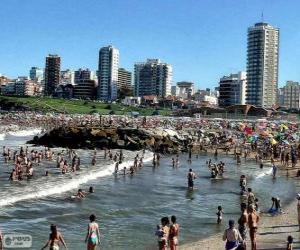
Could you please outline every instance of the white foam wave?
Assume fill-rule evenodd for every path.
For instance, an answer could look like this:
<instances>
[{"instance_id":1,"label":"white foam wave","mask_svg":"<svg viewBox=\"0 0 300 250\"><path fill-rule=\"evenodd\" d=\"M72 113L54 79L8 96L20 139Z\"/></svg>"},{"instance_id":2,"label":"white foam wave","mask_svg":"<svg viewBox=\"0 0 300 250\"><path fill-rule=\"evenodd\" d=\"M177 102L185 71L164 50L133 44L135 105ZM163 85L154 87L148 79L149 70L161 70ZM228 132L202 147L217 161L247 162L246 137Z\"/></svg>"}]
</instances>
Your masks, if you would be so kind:
<instances>
[{"instance_id":1,"label":"white foam wave","mask_svg":"<svg viewBox=\"0 0 300 250\"><path fill-rule=\"evenodd\" d=\"M261 178L267 175L271 175L272 173L272 168L271 168L266 171L257 175L256 178L257 179Z\"/></svg>"},{"instance_id":2,"label":"white foam wave","mask_svg":"<svg viewBox=\"0 0 300 250\"><path fill-rule=\"evenodd\" d=\"M16 131L12 131L8 132L8 134L16 137L22 137L31 136L41 133L42 130L39 128L34 128L36 129L22 130Z\"/></svg>"},{"instance_id":3,"label":"white foam wave","mask_svg":"<svg viewBox=\"0 0 300 250\"><path fill-rule=\"evenodd\" d=\"M5 136L7 136L3 133L1 133L0 136L0 141L5 139Z\"/></svg>"},{"instance_id":4,"label":"white foam wave","mask_svg":"<svg viewBox=\"0 0 300 250\"><path fill-rule=\"evenodd\" d=\"M90 171L89 173L80 175L74 177L69 181L63 180L64 183L58 184L53 182L43 183L40 190L37 190L37 188L35 185L34 190L26 190L26 194L19 195L15 196L11 196L0 200L0 207L10 205L20 201L35 199L46 197L63 193L76 189L81 185L93 180L114 174L115 164L111 164L104 169L96 171ZM119 165L120 169L125 167L127 168L133 165L133 161L127 161ZM149 157L145 159L144 158L144 162L150 161L153 157Z\"/></svg>"}]
</instances>

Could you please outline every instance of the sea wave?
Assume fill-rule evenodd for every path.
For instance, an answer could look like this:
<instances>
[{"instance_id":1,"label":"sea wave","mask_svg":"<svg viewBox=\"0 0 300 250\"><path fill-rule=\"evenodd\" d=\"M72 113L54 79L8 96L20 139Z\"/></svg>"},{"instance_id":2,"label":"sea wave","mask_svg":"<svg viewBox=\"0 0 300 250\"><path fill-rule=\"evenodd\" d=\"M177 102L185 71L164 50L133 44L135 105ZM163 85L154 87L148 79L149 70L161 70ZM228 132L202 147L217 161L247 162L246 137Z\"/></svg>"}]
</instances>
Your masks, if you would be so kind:
<instances>
[{"instance_id":1,"label":"sea wave","mask_svg":"<svg viewBox=\"0 0 300 250\"><path fill-rule=\"evenodd\" d=\"M115 163L107 165L106 169L96 170L92 170L90 169L85 172L87 173L72 176L72 179L68 180L64 178L59 178L60 183L52 181L39 180L36 184L24 187L22 193L17 194L13 195L9 195L9 197L3 197L0 201L0 207L1 207L13 204L17 202L28 200L37 199L54 195L60 194L76 189L81 185L93 180L103 177L108 176L113 174L115 169ZM133 160L129 161L126 161L119 165L119 170L125 167L128 168L133 165ZM150 156L146 158L145 157L144 162L149 162L153 158Z\"/></svg>"},{"instance_id":2,"label":"sea wave","mask_svg":"<svg viewBox=\"0 0 300 250\"><path fill-rule=\"evenodd\" d=\"M21 137L32 136L38 134L42 132L42 129L38 128L34 128L34 129L25 130L11 131L8 132L9 135L17 137Z\"/></svg>"},{"instance_id":3,"label":"sea wave","mask_svg":"<svg viewBox=\"0 0 300 250\"><path fill-rule=\"evenodd\" d=\"M271 175L272 173L272 168L271 168L269 169L268 169L265 171L257 175L256 178L257 179L261 178L267 175Z\"/></svg>"},{"instance_id":4,"label":"sea wave","mask_svg":"<svg viewBox=\"0 0 300 250\"><path fill-rule=\"evenodd\" d=\"M0 136L0 141L6 140L5 139L6 134L5 133L1 133Z\"/></svg>"}]
</instances>

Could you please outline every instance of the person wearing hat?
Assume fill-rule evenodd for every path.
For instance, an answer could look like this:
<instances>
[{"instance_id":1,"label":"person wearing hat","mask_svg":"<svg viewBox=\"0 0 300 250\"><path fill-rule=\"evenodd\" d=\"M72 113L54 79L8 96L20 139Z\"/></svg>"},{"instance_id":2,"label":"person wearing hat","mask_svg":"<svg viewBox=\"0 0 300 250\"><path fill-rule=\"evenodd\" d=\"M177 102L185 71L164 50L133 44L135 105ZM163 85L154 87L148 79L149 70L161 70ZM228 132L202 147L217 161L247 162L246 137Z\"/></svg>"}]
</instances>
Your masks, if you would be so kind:
<instances>
[{"instance_id":1,"label":"person wearing hat","mask_svg":"<svg viewBox=\"0 0 300 250\"><path fill-rule=\"evenodd\" d=\"M239 232L235 227L235 223L234 220L229 220L229 228L225 230L223 237L223 240L226 241L225 248L227 250L233 250L237 249L241 241L242 243L243 241L243 240Z\"/></svg>"},{"instance_id":2,"label":"person wearing hat","mask_svg":"<svg viewBox=\"0 0 300 250\"><path fill-rule=\"evenodd\" d=\"M259 217L257 213L256 215L255 208L255 206L254 205L250 205L249 207L248 222L249 231L251 243L251 249L253 250L257 250L256 243L257 228L258 228Z\"/></svg>"}]
</instances>

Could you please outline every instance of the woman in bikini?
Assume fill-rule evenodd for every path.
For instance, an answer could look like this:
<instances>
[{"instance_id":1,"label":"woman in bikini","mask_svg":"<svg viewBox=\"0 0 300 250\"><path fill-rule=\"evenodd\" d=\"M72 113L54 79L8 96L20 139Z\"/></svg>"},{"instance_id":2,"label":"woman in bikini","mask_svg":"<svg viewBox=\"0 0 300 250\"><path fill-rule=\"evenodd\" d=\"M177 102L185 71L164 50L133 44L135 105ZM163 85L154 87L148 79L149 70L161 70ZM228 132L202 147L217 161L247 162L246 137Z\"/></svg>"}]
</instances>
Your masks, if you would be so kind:
<instances>
[{"instance_id":1,"label":"woman in bikini","mask_svg":"<svg viewBox=\"0 0 300 250\"><path fill-rule=\"evenodd\" d=\"M171 220L172 224L170 227L169 232L169 238L170 250L177 250L178 248L179 243L178 240L179 230L179 226L176 222L176 216L172 215L174 216L171 216Z\"/></svg>"},{"instance_id":2,"label":"woman in bikini","mask_svg":"<svg viewBox=\"0 0 300 250\"><path fill-rule=\"evenodd\" d=\"M48 247L49 247L49 250L59 250L59 242L61 242L66 250L67 248L66 244L61 233L57 231L57 229L56 225L52 224L51 224L50 228L51 232L49 238L49 239L46 244L42 249L42 250Z\"/></svg>"},{"instance_id":3,"label":"woman in bikini","mask_svg":"<svg viewBox=\"0 0 300 250\"><path fill-rule=\"evenodd\" d=\"M93 213L91 216L90 214L90 222L88 226L88 229L85 241L87 244L87 250L96 250L97 246L97 244L100 244L100 233L98 224L94 221L96 221L96 217Z\"/></svg>"}]
</instances>

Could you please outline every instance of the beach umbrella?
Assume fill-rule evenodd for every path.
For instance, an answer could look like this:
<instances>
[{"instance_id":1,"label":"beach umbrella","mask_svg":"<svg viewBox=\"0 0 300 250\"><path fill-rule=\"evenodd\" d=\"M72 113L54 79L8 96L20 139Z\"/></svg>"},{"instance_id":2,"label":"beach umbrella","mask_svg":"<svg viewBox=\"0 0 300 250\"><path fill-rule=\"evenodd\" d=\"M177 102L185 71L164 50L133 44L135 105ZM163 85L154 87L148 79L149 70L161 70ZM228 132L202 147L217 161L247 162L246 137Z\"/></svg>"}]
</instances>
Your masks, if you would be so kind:
<instances>
[{"instance_id":1,"label":"beach umbrella","mask_svg":"<svg viewBox=\"0 0 300 250\"><path fill-rule=\"evenodd\" d=\"M274 145L278 143L274 138L271 138L270 141L271 145Z\"/></svg>"},{"instance_id":2,"label":"beach umbrella","mask_svg":"<svg viewBox=\"0 0 300 250\"><path fill-rule=\"evenodd\" d=\"M283 140L282 142L287 145L291 144L286 140Z\"/></svg>"}]
</instances>

